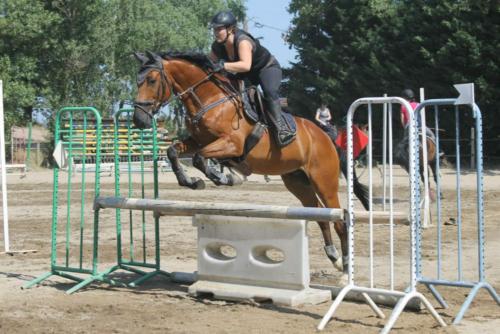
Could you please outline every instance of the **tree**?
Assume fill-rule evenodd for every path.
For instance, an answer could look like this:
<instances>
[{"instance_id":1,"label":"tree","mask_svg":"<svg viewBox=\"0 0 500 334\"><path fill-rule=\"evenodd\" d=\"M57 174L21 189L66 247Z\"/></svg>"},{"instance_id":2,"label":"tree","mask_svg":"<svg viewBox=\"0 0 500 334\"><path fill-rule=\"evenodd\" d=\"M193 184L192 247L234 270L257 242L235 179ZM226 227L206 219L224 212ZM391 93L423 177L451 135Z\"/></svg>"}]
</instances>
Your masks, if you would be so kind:
<instances>
[{"instance_id":1,"label":"tree","mask_svg":"<svg viewBox=\"0 0 500 334\"><path fill-rule=\"evenodd\" d=\"M8 0L7 5L7 16L0 19L0 76L4 81L6 114L12 117L12 122L21 123L18 111L25 110L28 116L33 106L50 108L54 111L62 106L73 105L92 105L109 115L115 106L133 98L137 64L131 56L132 52L150 50L155 51L196 49L207 51L211 36L208 26L209 18L218 10L229 7L236 10L241 16L244 11L243 0L202 0L196 1L152 0L144 1L122 0ZM44 101L44 105L38 106L36 101Z\"/></svg>"},{"instance_id":2,"label":"tree","mask_svg":"<svg viewBox=\"0 0 500 334\"><path fill-rule=\"evenodd\" d=\"M355 0L351 1L293 0L290 5L290 11L295 14L289 40L298 50L300 61L292 67L290 87L292 107L303 116L311 118L320 100L332 106L335 116L339 117L341 112L345 110L355 98L372 94L381 95L388 86L387 76L378 75L384 70L387 55L383 43L383 36L388 26L385 22L395 20L395 11L390 1Z\"/></svg>"},{"instance_id":3,"label":"tree","mask_svg":"<svg viewBox=\"0 0 500 334\"><path fill-rule=\"evenodd\" d=\"M405 20L402 28L404 38L401 43L401 49L413 49L411 53L399 52L398 57L401 67L405 66L407 77L421 87L425 87L428 97L454 97L456 93L452 85L456 83L474 82L476 90L476 99L483 113L485 136L496 137L500 131L500 126L496 120L498 85L500 81L500 60L498 53L500 46L500 3L494 0L486 1L404 1L398 9L401 14L406 11L414 15L404 15Z\"/></svg>"},{"instance_id":4,"label":"tree","mask_svg":"<svg viewBox=\"0 0 500 334\"><path fill-rule=\"evenodd\" d=\"M53 44L53 40L47 39L46 32L52 26L58 23L58 18L43 7L42 3L28 0L12 0L6 2L5 7L6 11L5 16L0 18L0 78L4 84L5 129L10 129L12 125L23 125L31 119L31 111L37 97L41 92L36 88L42 85L43 80L38 66L39 60ZM10 131L6 131L6 136L10 137Z\"/></svg>"},{"instance_id":5,"label":"tree","mask_svg":"<svg viewBox=\"0 0 500 334\"><path fill-rule=\"evenodd\" d=\"M410 87L415 90L419 87L426 87L426 97L452 97L457 95L451 84L455 83L474 82L476 86L476 97L485 118L485 131L487 136L494 137L500 132L500 128L494 120L496 91L500 80L500 58L497 54L500 47L500 3L494 0L477 1L433 0L292 0L288 10L294 15L289 40L298 51L300 60L291 69L289 91L290 106L295 113L311 118L320 100L330 105L334 112L334 119L339 120L346 112L350 103L362 96L399 95L403 88ZM443 124L451 123L444 114ZM497 149L488 146L487 150Z\"/></svg>"}]
</instances>

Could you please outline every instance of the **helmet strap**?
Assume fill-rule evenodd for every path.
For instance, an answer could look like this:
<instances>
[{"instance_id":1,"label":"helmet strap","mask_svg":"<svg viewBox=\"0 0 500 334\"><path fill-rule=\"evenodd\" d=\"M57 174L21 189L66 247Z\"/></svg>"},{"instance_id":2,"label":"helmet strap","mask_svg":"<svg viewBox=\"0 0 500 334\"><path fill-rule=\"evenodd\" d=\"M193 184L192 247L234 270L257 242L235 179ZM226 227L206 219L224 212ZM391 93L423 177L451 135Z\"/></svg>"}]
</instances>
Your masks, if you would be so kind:
<instances>
[{"instance_id":1,"label":"helmet strap","mask_svg":"<svg viewBox=\"0 0 500 334\"><path fill-rule=\"evenodd\" d=\"M226 38L219 44L224 44L226 43L228 39L230 34L229 27L226 26L225 28L226 30Z\"/></svg>"}]
</instances>

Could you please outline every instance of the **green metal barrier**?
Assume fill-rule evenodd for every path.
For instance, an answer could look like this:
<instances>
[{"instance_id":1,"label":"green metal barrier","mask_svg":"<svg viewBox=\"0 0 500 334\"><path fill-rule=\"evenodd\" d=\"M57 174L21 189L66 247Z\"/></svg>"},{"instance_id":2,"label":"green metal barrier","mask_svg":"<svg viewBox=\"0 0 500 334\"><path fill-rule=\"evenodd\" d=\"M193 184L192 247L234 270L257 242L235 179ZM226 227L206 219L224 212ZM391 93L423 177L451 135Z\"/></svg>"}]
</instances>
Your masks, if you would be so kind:
<instances>
[{"instance_id":1,"label":"green metal barrier","mask_svg":"<svg viewBox=\"0 0 500 334\"><path fill-rule=\"evenodd\" d=\"M116 210L117 256L115 265L108 269L99 271L99 210L93 211L93 200L101 194L101 166L112 154L114 161L114 196L158 198L158 170L159 148L157 128L155 121L153 128L142 130L134 128L132 121L133 109L122 109L115 114L112 133L109 121L103 121L98 111L91 107L66 107L58 111L55 127L55 146L61 143L66 153L67 166L55 166L54 171L53 201L51 241L51 271L27 283L23 288L29 288L55 275L79 282L66 292L72 293L95 281L103 281L115 285L124 285L109 278L109 274L118 270L125 270L140 275L129 286L135 286L159 274L169 276L167 272L160 270L159 217L155 217L151 212L126 210L124 215L120 209ZM67 180L60 179L60 169L67 171ZM88 176L93 174L94 178L93 190L89 188L91 180ZM154 221L154 228L152 232L148 230L150 221ZM147 245L153 233L154 246ZM128 240L124 240L124 234L128 235Z\"/></svg>"},{"instance_id":2,"label":"green metal barrier","mask_svg":"<svg viewBox=\"0 0 500 334\"><path fill-rule=\"evenodd\" d=\"M103 281L113 284L117 283L105 277L109 272L98 272L98 266L99 218L98 213L93 211L94 198L100 194L100 163L102 123L100 113L93 107L67 107L59 110L56 117L54 138L56 146L61 143L66 153L67 166L55 166L53 176L53 201L51 235L51 266L50 271L26 284L23 288L29 288L55 275L79 282L67 291L68 295L95 281ZM93 164L95 175L93 188L90 187L87 170ZM76 164L81 164L81 171L80 178L75 177L74 169ZM67 170L67 180L60 179L60 169ZM94 138L93 145L88 145L90 138Z\"/></svg>"},{"instance_id":3,"label":"green metal barrier","mask_svg":"<svg viewBox=\"0 0 500 334\"><path fill-rule=\"evenodd\" d=\"M158 186L158 135L155 121L153 123L153 128L142 130L134 128L132 122L133 109L122 109L115 114L114 121L115 196L150 198L158 199L159 195ZM117 265L110 269L109 273L120 269L139 274L139 278L129 284L131 286L137 285L159 274L169 277L169 273L160 270L159 217L154 216L152 212L128 210L123 210L127 214L123 214L122 210L116 209L117 249ZM148 239L147 222L154 221L154 247L148 247L147 243ZM124 226L128 227L128 243L124 241ZM122 142L125 136L127 146L124 154ZM147 163L153 163L148 168ZM148 195L148 190L153 191ZM146 177L149 176L149 184ZM148 185L152 184L152 189Z\"/></svg>"}]
</instances>

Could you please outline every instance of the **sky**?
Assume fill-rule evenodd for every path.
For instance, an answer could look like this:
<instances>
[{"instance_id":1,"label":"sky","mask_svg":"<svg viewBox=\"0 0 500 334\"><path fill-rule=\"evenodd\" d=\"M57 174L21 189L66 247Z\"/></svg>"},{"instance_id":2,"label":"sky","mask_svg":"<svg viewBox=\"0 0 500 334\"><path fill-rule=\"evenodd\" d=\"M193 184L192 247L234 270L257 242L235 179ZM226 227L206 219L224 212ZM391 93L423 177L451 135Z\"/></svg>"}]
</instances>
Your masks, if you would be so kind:
<instances>
[{"instance_id":1,"label":"sky","mask_svg":"<svg viewBox=\"0 0 500 334\"><path fill-rule=\"evenodd\" d=\"M246 0L247 15L248 21L248 30L255 38L262 37L261 44L267 48L278 60L282 67L290 67L290 61L295 61L295 57L297 53L294 49L290 50L288 45L284 41L281 34L289 28L292 15L287 10L290 0Z\"/></svg>"}]
</instances>

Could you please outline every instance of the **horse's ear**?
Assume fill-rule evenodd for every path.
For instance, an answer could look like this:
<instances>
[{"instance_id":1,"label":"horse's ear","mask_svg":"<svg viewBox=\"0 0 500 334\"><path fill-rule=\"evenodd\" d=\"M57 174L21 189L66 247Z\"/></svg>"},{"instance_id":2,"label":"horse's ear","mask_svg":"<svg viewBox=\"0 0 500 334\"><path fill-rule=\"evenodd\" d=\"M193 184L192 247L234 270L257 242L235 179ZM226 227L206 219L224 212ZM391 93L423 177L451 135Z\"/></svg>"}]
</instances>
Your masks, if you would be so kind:
<instances>
[{"instance_id":1,"label":"horse's ear","mask_svg":"<svg viewBox=\"0 0 500 334\"><path fill-rule=\"evenodd\" d=\"M162 58L158 55L157 54L147 50L146 53L146 54L150 60L155 62L160 61L161 61Z\"/></svg>"},{"instance_id":2,"label":"horse's ear","mask_svg":"<svg viewBox=\"0 0 500 334\"><path fill-rule=\"evenodd\" d=\"M143 53L135 52L133 54L138 61L142 63L140 64L144 64L148 61L148 57L146 57Z\"/></svg>"}]
</instances>

